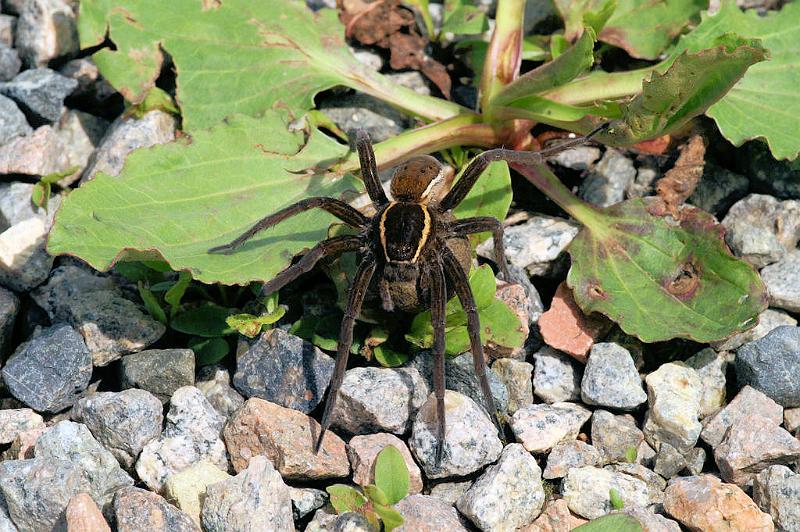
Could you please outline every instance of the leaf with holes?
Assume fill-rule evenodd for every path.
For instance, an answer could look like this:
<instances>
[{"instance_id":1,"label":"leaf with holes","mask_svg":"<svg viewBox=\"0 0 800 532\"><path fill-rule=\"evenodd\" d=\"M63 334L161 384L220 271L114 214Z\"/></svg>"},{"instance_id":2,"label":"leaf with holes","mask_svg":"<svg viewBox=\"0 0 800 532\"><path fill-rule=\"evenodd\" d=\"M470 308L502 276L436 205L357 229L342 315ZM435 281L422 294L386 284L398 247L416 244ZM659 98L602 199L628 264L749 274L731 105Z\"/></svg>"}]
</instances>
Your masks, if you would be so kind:
<instances>
[{"instance_id":1,"label":"leaf with holes","mask_svg":"<svg viewBox=\"0 0 800 532\"><path fill-rule=\"evenodd\" d=\"M221 125L177 142L132 153L119 177L101 175L71 193L65 200L49 237L48 248L52 254L68 253L79 257L97 269L106 270L116 262L145 254L166 260L173 270L188 270L194 279L207 283L243 284L270 279L288 264L292 256L326 238L328 226L336 219L319 209L295 216L261 233L230 255L209 254L207 249L230 241L262 218L293 202L309 196L338 196L361 185L353 176L327 174L320 168L340 159L348 149L313 129L305 142L303 132L286 132L286 115L270 112L260 118L238 116Z\"/></svg>"},{"instance_id":2,"label":"leaf with holes","mask_svg":"<svg viewBox=\"0 0 800 532\"><path fill-rule=\"evenodd\" d=\"M723 339L757 324L758 314L767 307L767 294L759 275L750 265L732 256L724 241L721 228L709 214L693 207L684 206L678 222L666 216L657 201L630 200L605 209L593 211L586 215L590 221L568 247L573 262L566 281L573 290L576 301L585 313L600 312L618 323L625 332L649 343L682 337L704 343Z\"/></svg>"}]
</instances>

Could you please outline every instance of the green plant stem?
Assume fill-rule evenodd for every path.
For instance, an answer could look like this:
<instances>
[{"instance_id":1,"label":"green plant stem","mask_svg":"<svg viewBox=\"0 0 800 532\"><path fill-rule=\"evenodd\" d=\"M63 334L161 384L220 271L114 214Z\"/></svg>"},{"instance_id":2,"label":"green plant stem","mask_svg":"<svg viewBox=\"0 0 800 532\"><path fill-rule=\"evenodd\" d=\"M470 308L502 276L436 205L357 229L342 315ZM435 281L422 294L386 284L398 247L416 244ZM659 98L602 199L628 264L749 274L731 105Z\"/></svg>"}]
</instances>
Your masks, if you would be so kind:
<instances>
[{"instance_id":1,"label":"green plant stem","mask_svg":"<svg viewBox=\"0 0 800 532\"><path fill-rule=\"evenodd\" d=\"M600 72L595 72L586 76L542 94L543 98L566 104L577 105L585 104L597 101L618 99L641 93L643 80L655 71L662 72L667 70L672 61L666 61L654 66L630 71L610 73Z\"/></svg>"},{"instance_id":2,"label":"green plant stem","mask_svg":"<svg viewBox=\"0 0 800 532\"><path fill-rule=\"evenodd\" d=\"M492 117L487 114L490 109L489 103L495 94L518 76L522 57L522 46L525 0L499 0L496 13L495 28L486 53L480 83L480 109L486 114L485 119L490 122Z\"/></svg>"},{"instance_id":3,"label":"green plant stem","mask_svg":"<svg viewBox=\"0 0 800 532\"><path fill-rule=\"evenodd\" d=\"M424 119L428 121L445 120L463 114L475 114L471 110L456 103L439 98L420 94L413 90L398 84L381 75L374 75L369 78L353 84L352 88L363 92L390 104L406 114Z\"/></svg>"}]
</instances>

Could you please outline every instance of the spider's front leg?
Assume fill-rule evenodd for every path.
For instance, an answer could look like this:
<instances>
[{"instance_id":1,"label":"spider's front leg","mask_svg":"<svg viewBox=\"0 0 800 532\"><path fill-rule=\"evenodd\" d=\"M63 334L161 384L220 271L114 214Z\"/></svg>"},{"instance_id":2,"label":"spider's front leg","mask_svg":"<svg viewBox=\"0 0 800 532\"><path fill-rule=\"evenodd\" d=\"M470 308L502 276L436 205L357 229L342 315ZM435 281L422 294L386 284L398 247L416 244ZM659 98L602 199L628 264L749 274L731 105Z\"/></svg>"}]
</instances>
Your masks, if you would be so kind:
<instances>
[{"instance_id":1,"label":"spider's front leg","mask_svg":"<svg viewBox=\"0 0 800 532\"><path fill-rule=\"evenodd\" d=\"M492 232L495 260L502 276L505 281L510 282L511 278L508 268L504 247L503 236L504 232L502 222L492 217L472 217L451 222L447 227L448 237L456 237L484 232Z\"/></svg>"}]
</instances>

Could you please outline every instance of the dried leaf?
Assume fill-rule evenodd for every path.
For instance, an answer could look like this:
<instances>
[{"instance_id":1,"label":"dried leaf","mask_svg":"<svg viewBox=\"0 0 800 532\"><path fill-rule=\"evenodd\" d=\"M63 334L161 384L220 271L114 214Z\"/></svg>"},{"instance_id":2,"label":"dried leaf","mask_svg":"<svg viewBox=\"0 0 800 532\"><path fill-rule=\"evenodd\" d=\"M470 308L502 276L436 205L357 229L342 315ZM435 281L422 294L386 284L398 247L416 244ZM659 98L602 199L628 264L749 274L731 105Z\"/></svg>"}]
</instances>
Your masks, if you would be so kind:
<instances>
[{"instance_id":1,"label":"dried leaf","mask_svg":"<svg viewBox=\"0 0 800 532\"><path fill-rule=\"evenodd\" d=\"M666 209L675 216L678 208L694 191L702 175L704 166L705 146L703 138L699 135L693 135L688 142L679 148L681 153L674 165L656 185L657 194L665 203Z\"/></svg>"}]
</instances>

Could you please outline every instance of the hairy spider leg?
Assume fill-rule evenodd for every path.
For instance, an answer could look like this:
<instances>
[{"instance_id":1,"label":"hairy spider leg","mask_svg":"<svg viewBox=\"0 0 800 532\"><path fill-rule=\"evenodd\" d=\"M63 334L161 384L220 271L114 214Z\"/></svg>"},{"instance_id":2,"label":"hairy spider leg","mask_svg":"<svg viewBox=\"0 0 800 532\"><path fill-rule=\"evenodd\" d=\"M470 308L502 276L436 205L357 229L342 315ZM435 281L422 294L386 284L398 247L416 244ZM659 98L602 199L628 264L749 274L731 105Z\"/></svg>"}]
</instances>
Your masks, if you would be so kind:
<instances>
[{"instance_id":1,"label":"hairy spider leg","mask_svg":"<svg viewBox=\"0 0 800 532\"><path fill-rule=\"evenodd\" d=\"M335 406L338 394L342 384L353 339L353 331L356 318L359 314L368 287L376 268L376 261L371 252L367 251L361 261L354 276L350 289L348 301L344 316L341 325L334 371L330 384L329 391L322 418L320 433L314 447L314 452L318 453L325 434L331 423L331 415Z\"/></svg>"},{"instance_id":2,"label":"hairy spider leg","mask_svg":"<svg viewBox=\"0 0 800 532\"><path fill-rule=\"evenodd\" d=\"M494 253L495 259L501 274L506 281L510 281L511 277L508 269L503 240L504 229L502 223L497 219L490 217L472 217L451 222L448 227L448 234L451 236L456 236L472 234L484 232L491 232L493 236Z\"/></svg>"},{"instance_id":3,"label":"hairy spider leg","mask_svg":"<svg viewBox=\"0 0 800 532\"><path fill-rule=\"evenodd\" d=\"M437 427L436 426L437 444L435 454L436 467L440 466L444 453L446 424L445 419L445 346L446 306L447 299L445 278L441 262L435 260L430 262L429 271L429 278L431 290L431 310L432 324L434 333L432 350L433 362L433 382L436 401Z\"/></svg>"},{"instance_id":4,"label":"hairy spider leg","mask_svg":"<svg viewBox=\"0 0 800 532\"><path fill-rule=\"evenodd\" d=\"M356 146L359 157L362 179L368 194L372 202L377 209L385 205L389 202L379 179L377 170L377 166L373 149L369 136L365 130L360 129L356 131Z\"/></svg>"},{"instance_id":5,"label":"hairy spider leg","mask_svg":"<svg viewBox=\"0 0 800 532\"><path fill-rule=\"evenodd\" d=\"M299 201L280 210L275 213L263 218L238 237L229 243L208 249L209 253L228 253L236 249L261 231L273 226L290 217L313 208L320 208L332 214L349 225L358 228L364 228L370 220L348 204L338 199L326 197L313 197Z\"/></svg>"},{"instance_id":6,"label":"hairy spider leg","mask_svg":"<svg viewBox=\"0 0 800 532\"><path fill-rule=\"evenodd\" d=\"M599 133L610 127L610 123L605 123L586 135L568 141L555 146L534 152L528 151L518 151L500 148L486 151L476 157L468 166L460 178L440 203L440 208L444 211L451 210L461 203L487 167L489 163L501 160L518 163L526 164L543 162L545 158L559 153L567 149L583 144Z\"/></svg>"},{"instance_id":7,"label":"hairy spider leg","mask_svg":"<svg viewBox=\"0 0 800 532\"><path fill-rule=\"evenodd\" d=\"M487 376L482 343L480 334L481 328L475 300L469 284L467 276L455 255L447 246L443 245L441 249L445 274L451 282L456 293L467 316L467 327L475 370L478 377L484 398L485 406L490 417L500 430L499 418L491 392Z\"/></svg>"}]
</instances>

